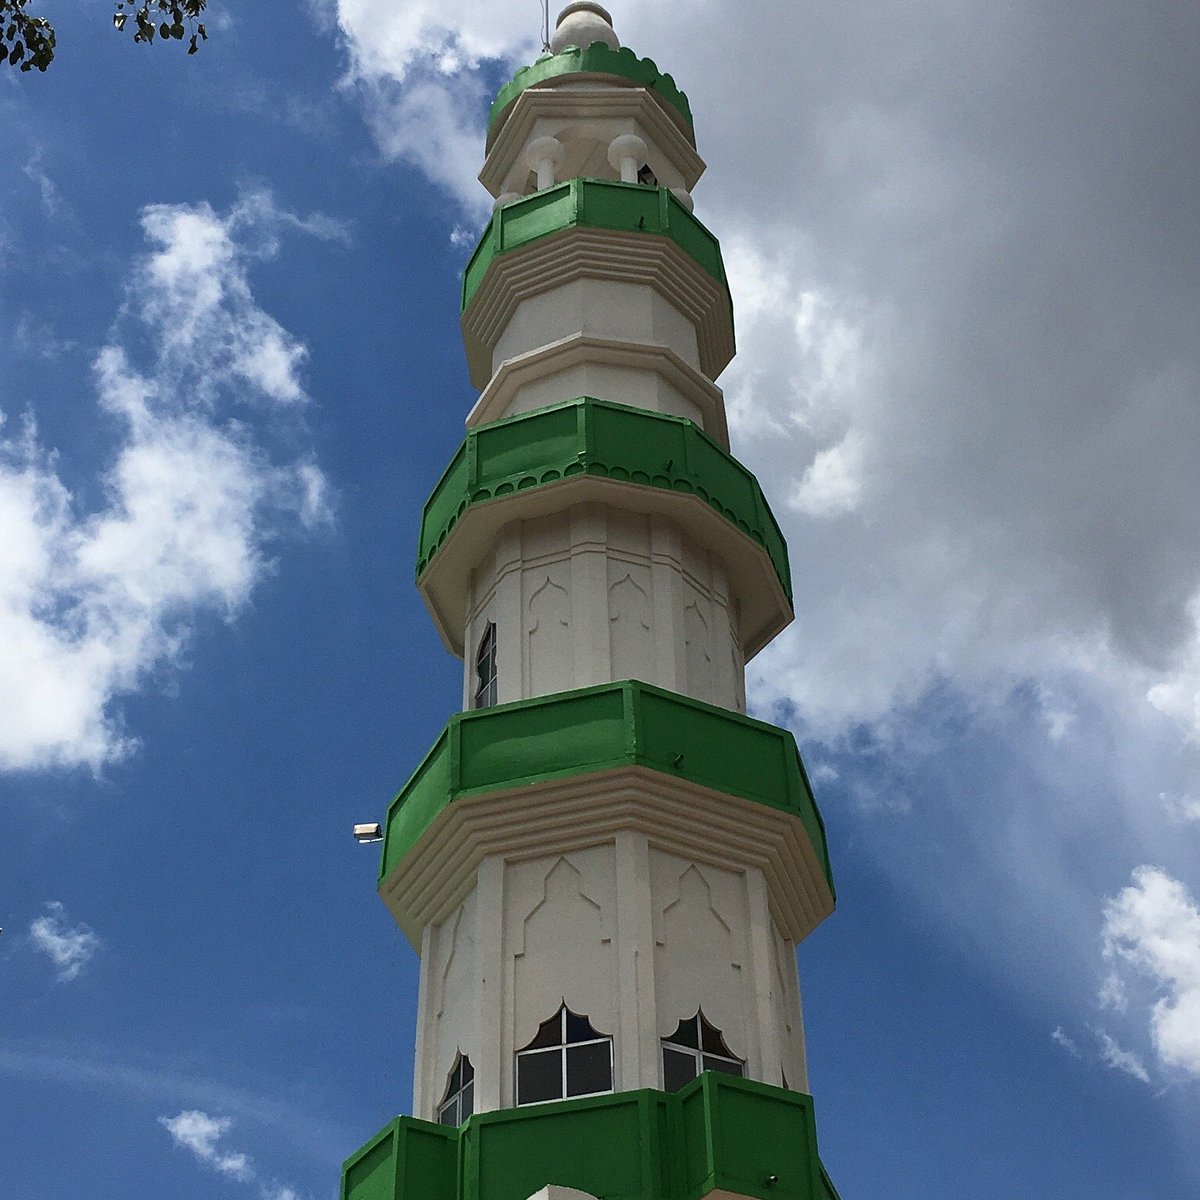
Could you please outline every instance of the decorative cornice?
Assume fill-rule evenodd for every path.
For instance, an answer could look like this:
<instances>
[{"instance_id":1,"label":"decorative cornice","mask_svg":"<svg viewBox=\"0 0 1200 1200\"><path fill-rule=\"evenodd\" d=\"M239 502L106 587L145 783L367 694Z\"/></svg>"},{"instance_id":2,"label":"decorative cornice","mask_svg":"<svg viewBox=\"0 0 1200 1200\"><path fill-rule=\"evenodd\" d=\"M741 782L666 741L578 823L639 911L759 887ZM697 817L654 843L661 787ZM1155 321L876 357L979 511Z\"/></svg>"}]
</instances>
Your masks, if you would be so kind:
<instances>
[{"instance_id":1,"label":"decorative cornice","mask_svg":"<svg viewBox=\"0 0 1200 1200\"><path fill-rule=\"evenodd\" d=\"M749 661L790 623L794 616L791 603L767 551L698 496L647 485L577 473L569 477L497 497L485 503L467 505L454 528L417 582L439 635L450 652L462 659L467 594L470 576L494 546L500 530L509 523L564 513L572 505L594 502L643 517L657 515L667 518L696 543L722 560L739 605L737 632L744 659Z\"/></svg>"},{"instance_id":2,"label":"decorative cornice","mask_svg":"<svg viewBox=\"0 0 1200 1200\"><path fill-rule=\"evenodd\" d=\"M464 273L462 327L471 381L482 389L492 376L492 352L522 301L583 277L652 286L695 326L701 370L714 380L735 354L732 304L717 239L667 190L603 180L574 179L503 206L496 211Z\"/></svg>"},{"instance_id":3,"label":"decorative cornice","mask_svg":"<svg viewBox=\"0 0 1200 1200\"><path fill-rule=\"evenodd\" d=\"M661 72L653 60L638 58L629 48L611 49L599 41L585 48L572 47L559 54L546 56L523 68L501 89L490 108L488 122L488 147L498 135L514 100L525 90L559 81L566 75L579 76L581 81L593 79L622 83L647 89L694 146L695 142L693 119L686 95L679 90L671 75Z\"/></svg>"},{"instance_id":4,"label":"decorative cornice","mask_svg":"<svg viewBox=\"0 0 1200 1200\"><path fill-rule=\"evenodd\" d=\"M460 798L447 804L379 888L381 897L415 949L420 950L422 928L447 918L470 893L480 861L493 854L565 854L612 839L621 830L645 834L655 848L730 871L760 870L766 884L772 915L784 937L799 943L833 911L834 899L823 874L823 864L801 820L762 804L642 767L619 770L597 770L554 783L541 783Z\"/></svg>"},{"instance_id":5,"label":"decorative cornice","mask_svg":"<svg viewBox=\"0 0 1200 1200\"><path fill-rule=\"evenodd\" d=\"M697 407L702 414L704 431L724 450L729 450L727 418L721 389L668 346L600 337L582 333L569 336L502 362L465 420L469 430L506 417L520 389L529 384L579 365L593 365L623 367L655 373Z\"/></svg>"},{"instance_id":6,"label":"decorative cornice","mask_svg":"<svg viewBox=\"0 0 1200 1200\"><path fill-rule=\"evenodd\" d=\"M786 730L633 680L455 715L388 810L380 873L380 894L409 938L419 945L421 927L444 916L469 891L479 862L488 855L511 851L555 853L609 838L620 828L642 831L657 845L728 869L762 869L776 920L785 937L798 942L833 910L834 898L824 830L793 736Z\"/></svg>"},{"instance_id":7,"label":"decorative cornice","mask_svg":"<svg viewBox=\"0 0 1200 1200\"><path fill-rule=\"evenodd\" d=\"M696 496L767 552L786 596L791 600L791 581L786 542L754 475L688 419L603 400L582 397L471 429L424 507L418 549L418 580L462 516L474 505L572 477L593 476Z\"/></svg>"}]
</instances>

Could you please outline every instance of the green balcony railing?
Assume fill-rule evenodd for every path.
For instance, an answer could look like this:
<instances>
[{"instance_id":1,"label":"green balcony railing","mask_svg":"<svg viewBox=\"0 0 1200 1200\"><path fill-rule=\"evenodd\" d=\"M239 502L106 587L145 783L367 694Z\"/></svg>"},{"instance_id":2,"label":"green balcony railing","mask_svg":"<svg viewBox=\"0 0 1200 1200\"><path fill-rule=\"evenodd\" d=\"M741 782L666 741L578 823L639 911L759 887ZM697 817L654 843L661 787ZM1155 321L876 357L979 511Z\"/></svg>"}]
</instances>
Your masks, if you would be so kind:
<instances>
[{"instance_id":1,"label":"green balcony railing","mask_svg":"<svg viewBox=\"0 0 1200 1200\"><path fill-rule=\"evenodd\" d=\"M671 240L729 293L718 240L668 189L607 180L575 178L510 202L495 211L465 270L462 289L462 309L466 311L492 263L502 255L570 227L580 227L661 236ZM732 322L732 301L728 303Z\"/></svg>"},{"instance_id":2,"label":"green balcony railing","mask_svg":"<svg viewBox=\"0 0 1200 1200\"><path fill-rule=\"evenodd\" d=\"M586 397L483 425L468 434L424 507L419 539L417 573L419 578L460 518L472 506L523 490L582 475L620 480L696 496L766 550L790 604L792 589L786 542L754 475L689 420Z\"/></svg>"},{"instance_id":3,"label":"green balcony railing","mask_svg":"<svg viewBox=\"0 0 1200 1200\"><path fill-rule=\"evenodd\" d=\"M652 60L639 58L628 48L613 50L603 43L597 42L583 48L571 47L561 53L544 57L518 71L512 80L503 86L491 106L488 119L489 141L501 116L518 96L527 89L563 75L581 73L613 75L645 88L676 112L682 120L687 133L694 145L694 125L689 103L685 94L679 90L671 76L662 72Z\"/></svg>"},{"instance_id":4,"label":"green balcony railing","mask_svg":"<svg viewBox=\"0 0 1200 1200\"><path fill-rule=\"evenodd\" d=\"M460 797L497 791L635 764L792 814L802 822L832 893L833 885L824 826L792 734L785 729L637 681L628 680L456 714L389 807L381 856L380 881L390 874L444 809Z\"/></svg>"},{"instance_id":5,"label":"green balcony railing","mask_svg":"<svg viewBox=\"0 0 1200 1200\"><path fill-rule=\"evenodd\" d=\"M460 1127L451 1128L400 1116L344 1163L340 1200L524 1200L551 1182L609 1200L694 1200L714 1192L770 1200L838 1200L819 1159L812 1098L804 1093L708 1071L675 1094L644 1090L476 1114Z\"/></svg>"}]
</instances>

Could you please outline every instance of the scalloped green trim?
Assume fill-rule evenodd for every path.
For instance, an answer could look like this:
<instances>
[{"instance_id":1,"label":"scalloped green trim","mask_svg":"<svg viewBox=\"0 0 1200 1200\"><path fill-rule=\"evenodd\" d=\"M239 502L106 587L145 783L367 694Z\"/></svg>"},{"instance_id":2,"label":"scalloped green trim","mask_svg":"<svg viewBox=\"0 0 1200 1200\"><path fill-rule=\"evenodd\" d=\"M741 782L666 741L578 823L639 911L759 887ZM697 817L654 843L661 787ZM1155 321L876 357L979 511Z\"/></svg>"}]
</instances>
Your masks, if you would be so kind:
<instances>
[{"instance_id":1,"label":"scalloped green trim","mask_svg":"<svg viewBox=\"0 0 1200 1200\"><path fill-rule=\"evenodd\" d=\"M695 495L766 551L790 604L792 589L786 542L754 475L689 420L604 400L584 397L482 425L469 432L424 507L418 546L418 579L470 506L577 475L587 475Z\"/></svg>"},{"instance_id":2,"label":"scalloped green trim","mask_svg":"<svg viewBox=\"0 0 1200 1200\"><path fill-rule=\"evenodd\" d=\"M519 94L528 88L560 76L578 73L614 75L631 81L645 88L681 119L691 142L695 144L693 117L687 97L676 85L671 75L661 72L653 60L639 58L629 49L624 47L614 51L602 42L595 42L585 48L571 47L559 54L544 57L518 71L511 81L504 85L490 107L488 122L489 145L502 116Z\"/></svg>"}]
</instances>

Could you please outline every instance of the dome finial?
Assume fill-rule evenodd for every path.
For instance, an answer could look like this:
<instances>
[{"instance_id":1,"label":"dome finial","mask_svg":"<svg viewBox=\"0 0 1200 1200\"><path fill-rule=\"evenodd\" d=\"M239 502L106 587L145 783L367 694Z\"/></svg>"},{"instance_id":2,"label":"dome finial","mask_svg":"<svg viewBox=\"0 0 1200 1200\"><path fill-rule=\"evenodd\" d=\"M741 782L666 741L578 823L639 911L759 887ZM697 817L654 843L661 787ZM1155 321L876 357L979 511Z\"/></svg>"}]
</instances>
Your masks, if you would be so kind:
<instances>
[{"instance_id":1,"label":"dome finial","mask_svg":"<svg viewBox=\"0 0 1200 1200\"><path fill-rule=\"evenodd\" d=\"M601 42L613 49L620 49L620 43L613 29L611 16L605 8L591 0L578 0L563 8L557 17L556 27L550 42L551 51L559 54L569 46L586 47L594 42Z\"/></svg>"}]
</instances>

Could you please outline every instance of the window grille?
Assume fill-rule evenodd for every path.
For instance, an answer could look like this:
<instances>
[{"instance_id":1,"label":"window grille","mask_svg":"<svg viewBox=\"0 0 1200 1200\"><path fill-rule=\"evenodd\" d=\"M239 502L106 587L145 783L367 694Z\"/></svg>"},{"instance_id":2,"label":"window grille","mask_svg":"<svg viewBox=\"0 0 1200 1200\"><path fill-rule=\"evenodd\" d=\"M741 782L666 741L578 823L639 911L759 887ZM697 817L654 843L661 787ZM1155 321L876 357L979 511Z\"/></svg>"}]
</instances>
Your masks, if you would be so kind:
<instances>
[{"instance_id":1,"label":"window grille","mask_svg":"<svg viewBox=\"0 0 1200 1200\"><path fill-rule=\"evenodd\" d=\"M612 1092L613 1088L612 1038L595 1030L588 1018L571 1012L564 1004L555 1016L542 1023L536 1035L516 1056L517 1105Z\"/></svg>"},{"instance_id":2,"label":"window grille","mask_svg":"<svg viewBox=\"0 0 1200 1200\"><path fill-rule=\"evenodd\" d=\"M459 1126L473 1114L473 1088L474 1070L468 1058L459 1053L449 1077L445 1095L437 1111L438 1122L444 1125Z\"/></svg>"},{"instance_id":3,"label":"window grille","mask_svg":"<svg viewBox=\"0 0 1200 1200\"><path fill-rule=\"evenodd\" d=\"M494 623L488 622L479 644L475 659L476 684L472 706L477 709L497 704L498 695L497 674L497 642L496 627Z\"/></svg>"},{"instance_id":4,"label":"window grille","mask_svg":"<svg viewBox=\"0 0 1200 1200\"><path fill-rule=\"evenodd\" d=\"M663 1089L669 1092L677 1091L703 1071L712 1070L738 1076L744 1076L744 1062L733 1055L725 1043L723 1036L699 1011L694 1017L680 1021L676 1031L662 1040L663 1076Z\"/></svg>"}]
</instances>

